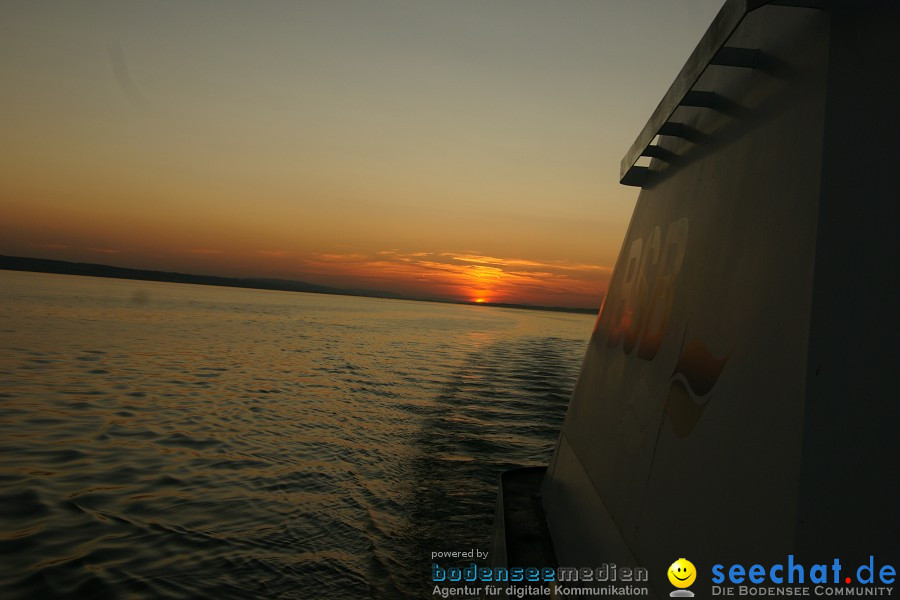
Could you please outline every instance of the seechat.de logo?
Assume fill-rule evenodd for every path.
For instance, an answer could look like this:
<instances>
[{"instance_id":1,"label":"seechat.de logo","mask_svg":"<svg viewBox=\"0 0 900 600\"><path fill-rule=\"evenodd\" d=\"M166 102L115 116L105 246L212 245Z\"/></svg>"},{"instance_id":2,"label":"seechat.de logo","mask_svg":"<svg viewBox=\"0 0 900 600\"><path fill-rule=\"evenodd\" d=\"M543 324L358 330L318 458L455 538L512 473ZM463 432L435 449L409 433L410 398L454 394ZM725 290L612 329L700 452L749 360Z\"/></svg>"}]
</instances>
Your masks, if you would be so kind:
<instances>
[{"instance_id":1,"label":"seechat.de logo","mask_svg":"<svg viewBox=\"0 0 900 600\"><path fill-rule=\"evenodd\" d=\"M671 592L669 597L693 597L694 595L688 588L694 583L697 573L695 566L691 562L684 558L678 558L669 568L667 574L671 584L678 589Z\"/></svg>"}]
</instances>

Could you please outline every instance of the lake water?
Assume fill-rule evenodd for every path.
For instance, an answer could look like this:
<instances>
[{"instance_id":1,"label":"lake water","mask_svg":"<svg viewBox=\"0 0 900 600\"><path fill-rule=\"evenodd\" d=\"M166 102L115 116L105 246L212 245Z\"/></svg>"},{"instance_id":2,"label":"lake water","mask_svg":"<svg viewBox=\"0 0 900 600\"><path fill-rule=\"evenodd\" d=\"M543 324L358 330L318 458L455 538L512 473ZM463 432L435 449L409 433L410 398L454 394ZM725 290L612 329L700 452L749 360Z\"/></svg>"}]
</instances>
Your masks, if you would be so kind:
<instances>
[{"instance_id":1,"label":"lake water","mask_svg":"<svg viewBox=\"0 0 900 600\"><path fill-rule=\"evenodd\" d=\"M247 598L430 598L430 552L440 550L489 549L498 474L513 466L546 464L558 434L594 321L592 316L508 309L0 271L0 597Z\"/></svg>"}]
</instances>

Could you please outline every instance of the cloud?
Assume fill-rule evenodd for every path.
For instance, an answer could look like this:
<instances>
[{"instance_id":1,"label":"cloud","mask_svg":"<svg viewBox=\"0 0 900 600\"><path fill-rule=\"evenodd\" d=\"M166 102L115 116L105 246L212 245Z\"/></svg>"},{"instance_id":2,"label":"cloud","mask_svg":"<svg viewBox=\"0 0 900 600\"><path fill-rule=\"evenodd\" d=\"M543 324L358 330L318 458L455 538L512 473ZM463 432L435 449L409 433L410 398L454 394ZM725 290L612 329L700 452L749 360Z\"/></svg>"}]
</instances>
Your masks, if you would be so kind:
<instances>
[{"instance_id":1,"label":"cloud","mask_svg":"<svg viewBox=\"0 0 900 600\"><path fill-rule=\"evenodd\" d=\"M454 253L442 253L443 256L447 256L459 261L481 264L543 268L549 268L570 271L589 271L612 272L612 267L597 265L567 262L568 261L537 261L521 259L506 259L480 255L469 253L460 254Z\"/></svg>"},{"instance_id":2,"label":"cloud","mask_svg":"<svg viewBox=\"0 0 900 600\"><path fill-rule=\"evenodd\" d=\"M514 257L506 258L487 256L473 252L405 252L398 249L390 249L367 253L359 251L316 253L303 266L311 271L337 278L363 280L366 284L388 288L418 291L424 294L448 294L454 299L470 300L481 299L498 302L539 304L550 300L562 304L588 306L596 306L612 272L612 267L564 261L540 261Z\"/></svg>"}]
</instances>

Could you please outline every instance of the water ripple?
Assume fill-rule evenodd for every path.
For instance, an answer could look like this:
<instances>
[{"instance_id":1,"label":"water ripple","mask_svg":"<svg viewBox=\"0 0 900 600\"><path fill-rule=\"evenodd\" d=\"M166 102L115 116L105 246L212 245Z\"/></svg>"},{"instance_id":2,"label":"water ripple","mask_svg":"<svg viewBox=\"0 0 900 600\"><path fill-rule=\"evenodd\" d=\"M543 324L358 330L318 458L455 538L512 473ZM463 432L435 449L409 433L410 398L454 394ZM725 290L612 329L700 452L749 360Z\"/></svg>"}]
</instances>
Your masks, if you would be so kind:
<instances>
[{"instance_id":1,"label":"water ripple","mask_svg":"<svg viewBox=\"0 0 900 600\"><path fill-rule=\"evenodd\" d=\"M556 439L592 324L589 317L459 306L18 273L0 272L0 441L0 597L9 598L54 597L127 598L427 598L430 550L489 548L498 474L511 466L546 463ZM139 307L130 302L137 290L149 300Z\"/></svg>"}]
</instances>

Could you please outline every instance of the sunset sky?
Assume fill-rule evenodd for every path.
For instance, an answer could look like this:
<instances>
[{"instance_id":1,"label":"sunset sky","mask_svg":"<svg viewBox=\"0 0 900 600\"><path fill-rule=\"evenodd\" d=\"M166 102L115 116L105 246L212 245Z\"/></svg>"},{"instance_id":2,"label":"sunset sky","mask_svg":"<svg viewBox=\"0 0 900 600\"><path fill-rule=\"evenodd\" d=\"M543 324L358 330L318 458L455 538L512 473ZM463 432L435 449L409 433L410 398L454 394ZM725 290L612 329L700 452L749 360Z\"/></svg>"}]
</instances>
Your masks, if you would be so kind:
<instances>
[{"instance_id":1,"label":"sunset sky","mask_svg":"<svg viewBox=\"0 0 900 600\"><path fill-rule=\"evenodd\" d=\"M619 162L722 4L722 0L365 0L240 2L225 0L133 2L115 0L13 1L4 3L0 29L0 76L3 82L0 157L0 253L215 275L287 278L334 286L386 290L420 297L598 308L638 193L617 183Z\"/></svg>"}]
</instances>

